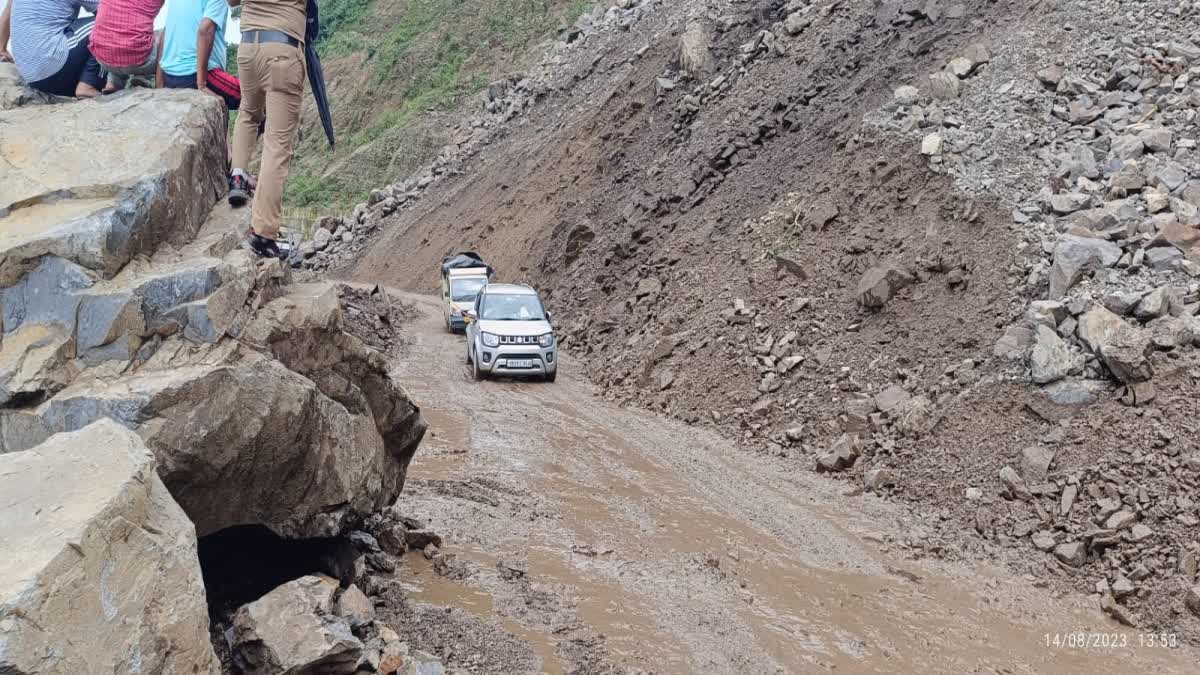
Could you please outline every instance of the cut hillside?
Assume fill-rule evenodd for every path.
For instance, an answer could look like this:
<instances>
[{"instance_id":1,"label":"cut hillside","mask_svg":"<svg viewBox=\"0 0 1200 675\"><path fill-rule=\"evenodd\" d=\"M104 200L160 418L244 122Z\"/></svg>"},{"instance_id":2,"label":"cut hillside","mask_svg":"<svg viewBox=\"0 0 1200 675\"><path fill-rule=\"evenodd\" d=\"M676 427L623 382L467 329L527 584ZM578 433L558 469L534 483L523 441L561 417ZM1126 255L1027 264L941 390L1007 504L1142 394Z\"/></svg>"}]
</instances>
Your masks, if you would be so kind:
<instances>
[{"instance_id":1,"label":"cut hillside","mask_svg":"<svg viewBox=\"0 0 1200 675\"><path fill-rule=\"evenodd\" d=\"M1168 2L716 1L662 5L627 30L555 48L555 68L540 72L541 100L476 147L375 193L349 220L378 229L346 274L428 293L436 287L436 262L452 250L479 250L505 280L535 283L559 319L563 345L608 397L722 431L752 451L774 454L923 506L942 526L896 533L895 542L920 556L1001 557L1042 583L1089 592L1117 621L1200 639L1200 621L1181 599L1196 582L1200 540L1194 412L1200 362L1193 346L1200 286L1193 282L1197 179L1194 77L1200 51L1188 38L1192 11ZM702 64L694 79L680 73L681 62Z\"/></svg>"},{"instance_id":2,"label":"cut hillside","mask_svg":"<svg viewBox=\"0 0 1200 675\"><path fill-rule=\"evenodd\" d=\"M322 38L319 48L328 87L338 144L334 151L328 147L311 97L306 101L299 147L285 196L288 207L346 206L365 198L366 190L396 175L403 175L430 161L450 139L444 120L450 111L478 106L476 96L489 82L520 69L534 44L553 37L561 26L574 20L585 6L574 0L326 0L321 3Z\"/></svg>"}]
</instances>

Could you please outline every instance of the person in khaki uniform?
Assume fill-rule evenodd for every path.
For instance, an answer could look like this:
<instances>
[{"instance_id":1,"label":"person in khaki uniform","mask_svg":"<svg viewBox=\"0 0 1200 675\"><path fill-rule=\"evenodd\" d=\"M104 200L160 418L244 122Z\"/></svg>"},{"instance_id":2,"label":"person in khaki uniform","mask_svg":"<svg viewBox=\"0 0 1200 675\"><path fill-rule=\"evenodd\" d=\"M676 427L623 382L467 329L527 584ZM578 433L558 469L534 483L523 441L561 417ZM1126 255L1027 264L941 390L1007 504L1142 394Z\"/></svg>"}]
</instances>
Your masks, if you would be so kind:
<instances>
[{"instance_id":1,"label":"person in khaki uniform","mask_svg":"<svg viewBox=\"0 0 1200 675\"><path fill-rule=\"evenodd\" d=\"M306 25L306 0L241 0L241 22L242 38L238 53L238 72L241 82L241 108L235 124L232 150L229 201L232 206L242 206L251 198L252 186L246 170L256 145L259 126L265 118L264 147L253 203L248 244L262 257L284 257L275 241L282 225L282 197L294 148L306 75L303 47Z\"/></svg>"}]
</instances>

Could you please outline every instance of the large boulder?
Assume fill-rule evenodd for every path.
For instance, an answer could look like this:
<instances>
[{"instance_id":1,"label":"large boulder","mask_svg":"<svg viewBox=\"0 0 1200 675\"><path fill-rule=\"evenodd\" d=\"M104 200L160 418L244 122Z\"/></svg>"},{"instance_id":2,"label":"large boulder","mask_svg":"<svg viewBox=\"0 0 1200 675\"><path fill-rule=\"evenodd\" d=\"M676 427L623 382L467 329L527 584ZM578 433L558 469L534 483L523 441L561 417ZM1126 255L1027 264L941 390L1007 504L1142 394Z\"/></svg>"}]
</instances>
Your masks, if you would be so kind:
<instances>
[{"instance_id":1,"label":"large boulder","mask_svg":"<svg viewBox=\"0 0 1200 675\"><path fill-rule=\"evenodd\" d=\"M314 381L321 391L353 413L372 416L388 450L401 467L400 484L402 488L406 470L426 430L426 425L417 407L389 374L388 364L384 356L344 330L342 306L338 289L330 284L307 284L291 286L286 295L263 306L243 330L240 339L269 353L290 369Z\"/></svg>"},{"instance_id":2,"label":"large boulder","mask_svg":"<svg viewBox=\"0 0 1200 675\"><path fill-rule=\"evenodd\" d=\"M354 673L363 652L363 644L352 634L350 626L345 619L334 614L334 595L338 588L338 582L328 577L306 576L281 586L254 602L240 608L233 619L233 646L235 662L245 675L338 675Z\"/></svg>"},{"instance_id":3,"label":"large boulder","mask_svg":"<svg viewBox=\"0 0 1200 675\"><path fill-rule=\"evenodd\" d=\"M0 186L0 287L10 286L48 255L63 258L107 278L116 274L135 254L152 252L165 242L181 245L191 240L224 187L226 122L223 108L217 98L186 90L155 91L139 90L84 103L14 108L0 113L0 164L6 168Z\"/></svg>"},{"instance_id":4,"label":"large boulder","mask_svg":"<svg viewBox=\"0 0 1200 675\"><path fill-rule=\"evenodd\" d=\"M220 668L209 641L207 608L198 560L195 530L157 475L155 458L137 435L110 421L100 421L77 432L59 435L28 451L0 455L0 551L0 673L220 673Z\"/></svg>"},{"instance_id":5,"label":"large boulder","mask_svg":"<svg viewBox=\"0 0 1200 675\"><path fill-rule=\"evenodd\" d=\"M210 295L225 309L241 305L240 286L229 282L253 277L253 262L245 252L233 252L230 247L201 248L167 262L148 258L161 249L183 249L191 243L223 186L224 119L219 102L197 93L142 91L89 102L0 111L0 165L5 166L0 195L0 405L8 407L53 396L86 365L115 360L122 369L149 337L183 331L195 340L214 342L233 325L228 311L208 312Z\"/></svg>"},{"instance_id":6,"label":"large boulder","mask_svg":"<svg viewBox=\"0 0 1200 675\"><path fill-rule=\"evenodd\" d=\"M399 495L408 463L425 427L422 418L400 389L393 385L390 409L411 411L390 428L390 436L407 440L388 450L369 405L346 394L344 399L361 408L353 410L321 391L317 384L269 356L231 340L204 349L176 337L163 343L156 353L133 372L109 379L86 372L66 389L32 409L3 411L5 449L19 450L53 433L78 429L107 416L138 432L159 457L159 473L202 536L234 525L263 524L284 537L333 536L358 518L392 504Z\"/></svg>"},{"instance_id":7,"label":"large boulder","mask_svg":"<svg viewBox=\"0 0 1200 675\"><path fill-rule=\"evenodd\" d=\"M242 246L249 209L234 212L216 203L224 183L225 116L218 101L197 92L142 90L94 101L0 111L0 446L0 627L0 673L67 672L219 673L208 637L208 618L196 555L196 537L239 525L262 525L287 538L333 537L396 501L425 426L419 411L389 374L385 357L345 331L338 293L329 286L297 286L289 296L290 271L281 261L259 261ZM243 622L241 635L260 634L270 653L247 647L240 652L249 672L352 673L362 651L345 620L318 612L320 629L286 650L270 631L286 600Z\"/></svg>"},{"instance_id":8,"label":"large boulder","mask_svg":"<svg viewBox=\"0 0 1200 675\"><path fill-rule=\"evenodd\" d=\"M366 515L395 503L426 426L419 410L389 375L384 356L342 330L342 308L335 288L321 285L298 287L298 293L270 301L248 320L240 341L227 338L209 346L174 335L136 365L115 375L103 364L84 370L69 386L37 405L0 411L0 448L10 451L26 449L57 432L78 430L100 418L112 418L138 432L158 456L158 471L202 536L235 525L262 524L284 537L329 537Z\"/></svg>"},{"instance_id":9,"label":"large boulder","mask_svg":"<svg viewBox=\"0 0 1200 675\"><path fill-rule=\"evenodd\" d=\"M111 279L102 279L95 273L63 258L47 257L11 287L0 289L0 316L3 320L3 340L0 344L0 405L15 399L53 395L78 374L80 367L107 361L130 362L146 339L179 333L196 342L216 342L229 331L254 283L254 263L245 250L235 250L222 259L200 256L172 263L154 264L141 260L130 263Z\"/></svg>"}]
</instances>

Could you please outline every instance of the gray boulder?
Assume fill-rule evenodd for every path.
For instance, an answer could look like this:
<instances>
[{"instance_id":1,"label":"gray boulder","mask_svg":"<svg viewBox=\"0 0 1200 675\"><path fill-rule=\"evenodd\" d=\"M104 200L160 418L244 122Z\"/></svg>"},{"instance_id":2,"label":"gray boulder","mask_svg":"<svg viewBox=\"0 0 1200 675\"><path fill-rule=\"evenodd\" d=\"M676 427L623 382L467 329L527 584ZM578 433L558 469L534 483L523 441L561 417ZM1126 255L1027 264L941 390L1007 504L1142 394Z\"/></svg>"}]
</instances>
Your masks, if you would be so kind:
<instances>
[{"instance_id":1,"label":"gray boulder","mask_svg":"<svg viewBox=\"0 0 1200 675\"><path fill-rule=\"evenodd\" d=\"M1095 354L1099 355L1103 347L1122 326L1126 325L1122 318L1105 307L1100 305L1095 305L1081 316L1076 329L1077 335Z\"/></svg>"},{"instance_id":2,"label":"gray boulder","mask_svg":"<svg viewBox=\"0 0 1200 675\"><path fill-rule=\"evenodd\" d=\"M1034 343L1034 332L1031 328L1021 325L1011 325L1006 329L1004 334L998 339L993 349L993 355L1009 361L1025 361Z\"/></svg>"},{"instance_id":3,"label":"gray boulder","mask_svg":"<svg viewBox=\"0 0 1200 675\"><path fill-rule=\"evenodd\" d=\"M1051 327L1039 324L1036 328L1036 340L1030 355L1030 364L1033 381L1038 384L1047 384L1064 378L1073 372L1080 370L1084 364L1082 355L1072 353L1065 342Z\"/></svg>"},{"instance_id":4,"label":"gray boulder","mask_svg":"<svg viewBox=\"0 0 1200 675\"><path fill-rule=\"evenodd\" d=\"M353 584L343 592L337 602L337 614L347 620L352 628L358 628L371 623L375 617L375 609L371 601L357 586Z\"/></svg>"},{"instance_id":5,"label":"gray boulder","mask_svg":"<svg viewBox=\"0 0 1200 675\"><path fill-rule=\"evenodd\" d=\"M1055 246L1054 259L1050 274L1049 299L1054 300L1061 298L1089 271L1114 265L1121 259L1121 247L1109 241L1071 235L1064 235Z\"/></svg>"},{"instance_id":6,"label":"gray boulder","mask_svg":"<svg viewBox=\"0 0 1200 675\"><path fill-rule=\"evenodd\" d=\"M155 458L135 433L104 419L73 433L61 434L27 452L0 454L0 489L5 505L0 511L0 538L4 553L0 559L0 669L4 673L221 673L209 640L207 607L197 554L195 530L157 475Z\"/></svg>"},{"instance_id":7,"label":"gray boulder","mask_svg":"<svg viewBox=\"0 0 1200 675\"><path fill-rule=\"evenodd\" d=\"M215 345L199 346L177 336L162 342L156 352L133 369L113 378L105 366L86 369L71 385L33 408L0 411L0 438L6 451L23 450L58 432L75 430L107 416L138 432L159 457L159 474L202 535L240 524L263 524L284 537L333 536L353 521L392 504L402 488L408 465L426 429L418 409L389 375L384 357L343 331L336 291L322 285L297 287L297 295L277 299L260 310L242 332L245 344L226 339Z\"/></svg>"},{"instance_id":8,"label":"gray boulder","mask_svg":"<svg viewBox=\"0 0 1200 675\"><path fill-rule=\"evenodd\" d=\"M1089 196L1081 193L1077 193L1072 192L1052 195L1049 200L1050 206L1054 213L1061 215L1065 215L1079 211L1089 206L1091 201Z\"/></svg>"},{"instance_id":9,"label":"gray boulder","mask_svg":"<svg viewBox=\"0 0 1200 675\"><path fill-rule=\"evenodd\" d=\"M333 237L332 233L328 230L324 228L317 228L313 235L311 243L313 247L316 251L323 251L328 247Z\"/></svg>"},{"instance_id":10,"label":"gray boulder","mask_svg":"<svg viewBox=\"0 0 1200 675\"><path fill-rule=\"evenodd\" d=\"M953 73L946 71L940 71L929 76L928 81L928 92L932 98L940 100L948 100L958 98L960 92L961 86L959 78Z\"/></svg>"},{"instance_id":11,"label":"gray boulder","mask_svg":"<svg viewBox=\"0 0 1200 675\"><path fill-rule=\"evenodd\" d=\"M1074 568L1082 567L1086 560L1087 553L1085 544L1081 542L1069 542L1056 545L1053 550L1055 557L1064 564Z\"/></svg>"},{"instance_id":12,"label":"gray boulder","mask_svg":"<svg viewBox=\"0 0 1200 675\"><path fill-rule=\"evenodd\" d=\"M151 91L141 89L83 104L24 107L0 112L0 165L5 166L4 180L0 182L0 226L7 234L0 243L0 287L10 286L46 256L60 257L109 278L138 253L150 254L163 243L182 245L191 240L225 186L224 150L226 121L223 107L216 98L187 90ZM97 160L97 148L104 148L103 161ZM63 133L63 129L83 130L87 133Z\"/></svg>"},{"instance_id":13,"label":"gray boulder","mask_svg":"<svg viewBox=\"0 0 1200 675\"><path fill-rule=\"evenodd\" d=\"M1125 383L1135 383L1148 381L1154 375L1148 356L1153 347L1151 331L1137 328L1102 306L1097 305L1083 315L1077 328L1078 336L1105 364L1119 380Z\"/></svg>"},{"instance_id":14,"label":"gray boulder","mask_svg":"<svg viewBox=\"0 0 1200 675\"><path fill-rule=\"evenodd\" d=\"M344 619L333 614L333 598L339 583L330 577L306 576L281 586L254 602L241 607L235 615L233 625L233 648L235 664L247 675L347 675L355 672L363 651L363 645L352 633L349 625Z\"/></svg>"},{"instance_id":15,"label":"gray boulder","mask_svg":"<svg viewBox=\"0 0 1200 675\"><path fill-rule=\"evenodd\" d=\"M1153 369L1148 357L1153 348L1150 332L1125 324L1122 328L1114 333L1101 347L1101 356L1105 364L1121 382L1128 384L1147 382L1153 377Z\"/></svg>"},{"instance_id":16,"label":"gray boulder","mask_svg":"<svg viewBox=\"0 0 1200 675\"><path fill-rule=\"evenodd\" d=\"M852 467L861 454L861 443L856 435L844 434L834 442L829 452L818 458L817 465L817 471L838 472Z\"/></svg>"},{"instance_id":17,"label":"gray boulder","mask_svg":"<svg viewBox=\"0 0 1200 675\"><path fill-rule=\"evenodd\" d=\"M254 276L254 263L246 252L238 249L222 259L199 257L167 264L131 263L111 279L101 279L83 267L61 258L48 257L11 287L0 290L0 308L5 334L0 346L0 366L0 404L24 395L53 395L78 374L80 366L109 361L130 362L144 341L156 335L169 335L181 332L189 341L215 343L231 329L251 288Z\"/></svg>"}]
</instances>

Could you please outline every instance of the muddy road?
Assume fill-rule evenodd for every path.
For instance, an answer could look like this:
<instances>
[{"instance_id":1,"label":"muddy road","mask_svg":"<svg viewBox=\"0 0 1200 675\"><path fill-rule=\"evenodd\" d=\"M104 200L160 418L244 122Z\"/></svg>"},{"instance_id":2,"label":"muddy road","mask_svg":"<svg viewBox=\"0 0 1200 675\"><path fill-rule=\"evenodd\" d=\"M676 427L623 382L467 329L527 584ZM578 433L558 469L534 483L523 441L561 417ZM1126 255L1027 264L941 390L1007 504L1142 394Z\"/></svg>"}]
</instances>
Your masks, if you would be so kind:
<instances>
[{"instance_id":1,"label":"muddy road","mask_svg":"<svg viewBox=\"0 0 1200 675\"><path fill-rule=\"evenodd\" d=\"M466 616L500 636L494 642L448 645L450 664L478 672L841 673L945 672L978 673L1112 672L1195 673L1196 651L1147 646L1152 639L1108 620L1084 597L1053 597L1016 573L996 568L967 569L906 558L903 540L922 537L920 522L901 507L867 495L854 495L789 460L746 454L711 432L608 404L580 379L568 358L557 383L470 380L462 337L446 334L435 299L411 295L419 314L407 328L411 343L396 364L397 374L426 414L431 429L412 467L400 507L445 536L444 552L454 557L437 572L419 553L407 556L399 575L415 623ZM1072 646L1081 631L1095 644ZM449 631L426 625L431 635Z\"/></svg>"}]
</instances>

